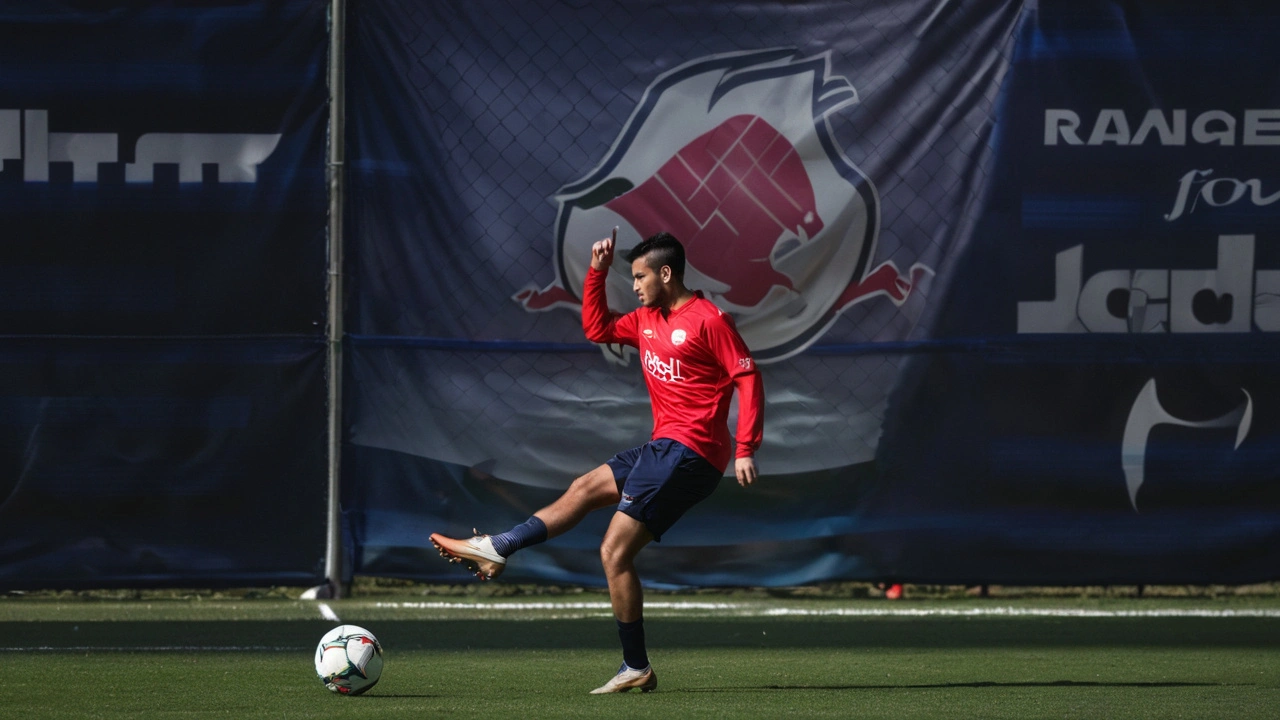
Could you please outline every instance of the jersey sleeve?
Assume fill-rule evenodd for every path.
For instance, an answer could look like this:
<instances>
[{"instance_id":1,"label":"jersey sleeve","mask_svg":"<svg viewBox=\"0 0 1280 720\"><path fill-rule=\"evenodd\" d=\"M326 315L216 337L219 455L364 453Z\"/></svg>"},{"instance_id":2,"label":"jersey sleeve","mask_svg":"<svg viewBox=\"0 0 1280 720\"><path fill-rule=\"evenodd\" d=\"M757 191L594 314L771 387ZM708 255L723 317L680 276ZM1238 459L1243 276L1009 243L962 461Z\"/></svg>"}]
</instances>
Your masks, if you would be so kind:
<instances>
[{"instance_id":1,"label":"jersey sleeve","mask_svg":"<svg viewBox=\"0 0 1280 720\"><path fill-rule=\"evenodd\" d=\"M738 421L735 435L736 447L735 458L753 457L763 441L764 395L762 377L748 348L738 332L731 316L722 313L708 324L708 338L711 350L734 383L738 396Z\"/></svg>"},{"instance_id":2,"label":"jersey sleeve","mask_svg":"<svg viewBox=\"0 0 1280 720\"><path fill-rule=\"evenodd\" d=\"M596 343L618 343L638 347L638 320L634 312L623 315L609 310L607 303L606 289L607 271L588 268L584 284L582 311L583 328L587 339Z\"/></svg>"}]
</instances>

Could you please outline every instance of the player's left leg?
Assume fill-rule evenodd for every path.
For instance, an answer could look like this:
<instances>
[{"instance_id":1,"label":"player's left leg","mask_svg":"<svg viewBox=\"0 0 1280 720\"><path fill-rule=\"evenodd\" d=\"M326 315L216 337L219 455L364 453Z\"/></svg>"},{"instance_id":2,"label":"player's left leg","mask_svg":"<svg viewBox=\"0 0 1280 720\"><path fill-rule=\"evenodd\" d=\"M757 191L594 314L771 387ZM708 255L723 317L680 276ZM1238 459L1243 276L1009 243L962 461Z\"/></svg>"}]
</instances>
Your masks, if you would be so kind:
<instances>
[{"instance_id":1,"label":"player's left leg","mask_svg":"<svg viewBox=\"0 0 1280 720\"><path fill-rule=\"evenodd\" d=\"M430 534L430 542L451 562L461 562L482 581L495 578L505 569L506 559L519 549L540 543L564 533L576 525L591 511L617 504L621 496L613 469L607 463L575 479L568 489L554 502L538 511L525 522L505 532L493 536L477 534L470 538L450 538L437 533Z\"/></svg>"},{"instance_id":2,"label":"player's left leg","mask_svg":"<svg viewBox=\"0 0 1280 720\"><path fill-rule=\"evenodd\" d=\"M557 500L533 513L545 526L547 539L556 537L575 527L587 514L595 510L616 505L620 499L620 492L614 469L608 464L603 464L574 480L570 486Z\"/></svg>"},{"instance_id":3,"label":"player's left leg","mask_svg":"<svg viewBox=\"0 0 1280 720\"><path fill-rule=\"evenodd\" d=\"M643 523L622 512L616 512L601 544L601 557L623 648L624 662L618 673L603 686L592 691L592 694L624 692L637 687L646 693L657 688L657 678L648 660L643 629L643 592L634 561L641 549L655 538Z\"/></svg>"}]
</instances>

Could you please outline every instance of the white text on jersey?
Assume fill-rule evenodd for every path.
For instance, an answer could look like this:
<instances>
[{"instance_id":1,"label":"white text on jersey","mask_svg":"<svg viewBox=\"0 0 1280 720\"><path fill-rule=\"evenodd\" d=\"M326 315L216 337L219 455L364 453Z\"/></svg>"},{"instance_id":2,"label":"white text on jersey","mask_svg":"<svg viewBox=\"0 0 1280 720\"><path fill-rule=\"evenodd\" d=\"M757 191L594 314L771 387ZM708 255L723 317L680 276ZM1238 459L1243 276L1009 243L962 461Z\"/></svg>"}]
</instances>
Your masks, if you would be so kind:
<instances>
[{"instance_id":1,"label":"white text on jersey","mask_svg":"<svg viewBox=\"0 0 1280 720\"><path fill-rule=\"evenodd\" d=\"M680 373L680 361L674 358L668 362L664 362L655 354L647 349L644 354L644 366L651 375L663 382L675 382L684 380Z\"/></svg>"}]
</instances>

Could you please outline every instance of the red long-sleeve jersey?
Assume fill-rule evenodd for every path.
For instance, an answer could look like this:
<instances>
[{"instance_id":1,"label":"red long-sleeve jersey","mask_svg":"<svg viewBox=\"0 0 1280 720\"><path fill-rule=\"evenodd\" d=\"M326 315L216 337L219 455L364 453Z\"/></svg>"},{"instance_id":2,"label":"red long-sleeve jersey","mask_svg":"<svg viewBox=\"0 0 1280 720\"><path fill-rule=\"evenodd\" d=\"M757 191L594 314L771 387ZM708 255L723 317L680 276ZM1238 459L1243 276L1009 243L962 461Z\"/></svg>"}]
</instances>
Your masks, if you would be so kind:
<instances>
[{"instance_id":1,"label":"red long-sleeve jersey","mask_svg":"<svg viewBox=\"0 0 1280 720\"><path fill-rule=\"evenodd\" d=\"M727 468L731 453L728 417L732 392L736 387L739 399L735 458L752 457L763 441L763 384L758 370L731 317L697 292L696 297L665 317L660 309L642 307L624 315L609 311L605 290L607 272L589 268L584 285L582 318L585 335L591 342L624 344L638 348L654 416L653 439L666 438L679 441L722 470Z\"/></svg>"}]
</instances>

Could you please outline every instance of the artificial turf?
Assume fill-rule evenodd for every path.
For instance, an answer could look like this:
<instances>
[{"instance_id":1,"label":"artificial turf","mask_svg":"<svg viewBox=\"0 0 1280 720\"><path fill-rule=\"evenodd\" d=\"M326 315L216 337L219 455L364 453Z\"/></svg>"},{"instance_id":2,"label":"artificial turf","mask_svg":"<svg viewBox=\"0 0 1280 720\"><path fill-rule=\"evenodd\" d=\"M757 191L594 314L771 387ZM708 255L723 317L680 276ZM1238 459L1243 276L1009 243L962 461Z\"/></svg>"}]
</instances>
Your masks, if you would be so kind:
<instances>
[{"instance_id":1,"label":"artificial turf","mask_svg":"<svg viewBox=\"0 0 1280 720\"><path fill-rule=\"evenodd\" d=\"M283 717L546 718L579 717L729 718L818 717L1151 718L1276 717L1280 694L1280 603L1109 601L1101 605L1056 601L1014 603L1032 614L1000 613L1001 606L977 599L894 605L900 614L878 614L885 601L755 602L740 606L698 603L653 612L646 627L660 689L648 695L590 696L587 691L606 680L620 662L612 621L598 604L533 603L492 612L485 603L379 602L343 601L326 605L346 622L370 628L384 644L386 664L381 682L361 698L338 697L325 690L311 670L314 644L335 622L321 619L315 603L290 601L117 603L0 602L0 685L6 717Z\"/></svg>"}]
</instances>

